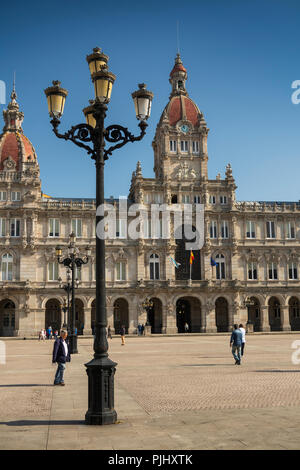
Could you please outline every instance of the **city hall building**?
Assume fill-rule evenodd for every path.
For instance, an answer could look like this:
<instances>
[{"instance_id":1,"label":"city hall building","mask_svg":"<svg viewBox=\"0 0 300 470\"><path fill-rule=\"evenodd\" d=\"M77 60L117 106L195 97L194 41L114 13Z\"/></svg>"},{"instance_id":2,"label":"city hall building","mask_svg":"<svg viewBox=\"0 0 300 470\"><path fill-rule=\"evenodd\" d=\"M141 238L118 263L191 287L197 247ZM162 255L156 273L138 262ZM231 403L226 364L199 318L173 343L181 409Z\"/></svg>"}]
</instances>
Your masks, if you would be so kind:
<instances>
[{"instance_id":1,"label":"city hall building","mask_svg":"<svg viewBox=\"0 0 300 470\"><path fill-rule=\"evenodd\" d=\"M152 333L182 333L187 322L190 332L218 332L229 331L234 323L251 323L255 331L300 330L300 293L299 268L300 202L244 202L235 200L236 186L230 163L226 167L224 177L219 174L215 179L208 179L208 128L203 114L189 96L186 88L187 72L178 54L170 75L171 95L158 123L153 143L155 176L151 178L143 176L140 161L133 172L128 197L128 204L139 203L150 207L152 203L177 204L204 204L204 247L193 251L194 257L190 279L190 252L185 250L185 240L172 231L170 239L161 238L160 223L155 233L151 233L151 222L147 225L144 238L134 240L126 237L126 226L120 221L116 228L116 237L107 241L106 261L107 309L108 323L117 334L122 324L129 333L136 333L138 324L146 324L147 314L143 306L145 299L152 300L153 306L147 313ZM75 273L80 282L76 292L76 323L79 334L91 334L95 318L95 200L87 199L45 197L42 192L37 155L31 142L24 134L22 128L23 114L20 109L13 89L11 100L3 114L5 123L0 144L0 336L21 336L36 335L41 328L51 326L59 329L63 322L62 308L66 294L59 284L59 277L66 282L66 268L56 262L55 246L67 247L70 232L75 232L77 246L82 254L88 244L92 249L92 258ZM107 200L118 209L118 200ZM178 263L177 269L171 259Z\"/></svg>"}]
</instances>

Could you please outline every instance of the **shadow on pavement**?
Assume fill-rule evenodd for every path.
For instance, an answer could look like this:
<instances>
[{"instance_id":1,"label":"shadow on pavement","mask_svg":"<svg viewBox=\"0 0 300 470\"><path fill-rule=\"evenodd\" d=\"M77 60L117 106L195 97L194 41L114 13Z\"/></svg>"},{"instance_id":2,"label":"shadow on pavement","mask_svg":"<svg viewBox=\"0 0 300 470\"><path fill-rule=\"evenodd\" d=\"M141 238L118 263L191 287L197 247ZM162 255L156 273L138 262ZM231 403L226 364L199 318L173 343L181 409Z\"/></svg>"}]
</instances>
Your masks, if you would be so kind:
<instances>
[{"instance_id":1,"label":"shadow on pavement","mask_svg":"<svg viewBox=\"0 0 300 470\"><path fill-rule=\"evenodd\" d=\"M267 370L257 370L253 372L266 373L274 373L272 372L279 373L299 373L300 371L300 370L287 370L269 369L271 370L265 369Z\"/></svg>"},{"instance_id":2,"label":"shadow on pavement","mask_svg":"<svg viewBox=\"0 0 300 470\"><path fill-rule=\"evenodd\" d=\"M53 387L53 384L2 384L1 383L0 388L13 387Z\"/></svg>"},{"instance_id":3,"label":"shadow on pavement","mask_svg":"<svg viewBox=\"0 0 300 470\"><path fill-rule=\"evenodd\" d=\"M81 420L43 420L38 421L28 420L18 420L20 421L0 422L0 425L15 426L38 426L47 425L45 426L52 425L81 425L85 424L85 421Z\"/></svg>"}]
</instances>

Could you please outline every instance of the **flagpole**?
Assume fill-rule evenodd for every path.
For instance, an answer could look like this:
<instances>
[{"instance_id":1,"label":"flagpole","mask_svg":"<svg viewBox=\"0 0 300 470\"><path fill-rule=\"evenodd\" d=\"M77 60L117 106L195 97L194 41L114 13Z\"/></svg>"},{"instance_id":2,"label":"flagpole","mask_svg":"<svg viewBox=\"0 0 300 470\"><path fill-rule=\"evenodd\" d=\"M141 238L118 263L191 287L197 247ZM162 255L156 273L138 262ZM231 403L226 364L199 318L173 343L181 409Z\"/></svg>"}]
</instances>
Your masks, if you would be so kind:
<instances>
[{"instance_id":1,"label":"flagpole","mask_svg":"<svg viewBox=\"0 0 300 470\"><path fill-rule=\"evenodd\" d=\"M190 253L190 282L191 280L191 273L192 269L191 256L191 250Z\"/></svg>"}]
</instances>

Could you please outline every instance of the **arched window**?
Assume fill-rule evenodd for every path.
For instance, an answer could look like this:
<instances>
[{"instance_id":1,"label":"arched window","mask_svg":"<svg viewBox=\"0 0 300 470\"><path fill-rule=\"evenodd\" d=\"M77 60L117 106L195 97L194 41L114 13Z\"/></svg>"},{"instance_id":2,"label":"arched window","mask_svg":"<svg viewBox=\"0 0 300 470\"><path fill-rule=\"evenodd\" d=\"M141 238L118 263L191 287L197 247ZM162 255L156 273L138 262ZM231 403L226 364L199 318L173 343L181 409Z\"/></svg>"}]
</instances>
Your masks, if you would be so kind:
<instances>
[{"instance_id":1,"label":"arched window","mask_svg":"<svg viewBox=\"0 0 300 470\"><path fill-rule=\"evenodd\" d=\"M4 254L2 257L2 267L1 265L2 278L3 282L5 280L11 281L12 279L12 273L13 259L12 255L8 254Z\"/></svg>"},{"instance_id":2,"label":"arched window","mask_svg":"<svg viewBox=\"0 0 300 470\"><path fill-rule=\"evenodd\" d=\"M160 277L160 267L159 256L156 254L151 254L150 257L150 279L153 280L158 280Z\"/></svg>"},{"instance_id":3,"label":"arched window","mask_svg":"<svg viewBox=\"0 0 300 470\"><path fill-rule=\"evenodd\" d=\"M223 254L217 254L215 258L216 264L217 262L216 271L216 278L219 279L225 279L226 272L225 271L225 258Z\"/></svg>"}]
</instances>

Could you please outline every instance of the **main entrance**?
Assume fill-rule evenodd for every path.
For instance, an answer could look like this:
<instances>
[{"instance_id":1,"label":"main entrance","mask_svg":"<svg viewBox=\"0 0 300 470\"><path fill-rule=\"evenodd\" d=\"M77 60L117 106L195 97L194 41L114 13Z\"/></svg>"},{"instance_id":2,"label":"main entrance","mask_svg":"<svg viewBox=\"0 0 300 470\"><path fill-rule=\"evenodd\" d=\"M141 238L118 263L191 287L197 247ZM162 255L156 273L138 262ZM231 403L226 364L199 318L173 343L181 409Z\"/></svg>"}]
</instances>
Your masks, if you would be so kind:
<instances>
[{"instance_id":1,"label":"main entrance","mask_svg":"<svg viewBox=\"0 0 300 470\"><path fill-rule=\"evenodd\" d=\"M129 324L129 320L128 303L125 299L121 298L118 298L114 303L114 324L115 334L120 334L121 326L125 326L126 335L128 332Z\"/></svg>"},{"instance_id":2,"label":"main entrance","mask_svg":"<svg viewBox=\"0 0 300 470\"><path fill-rule=\"evenodd\" d=\"M229 329L229 322L228 307L228 303L226 299L222 297L220 297L216 300L215 305L216 322L217 332L227 332Z\"/></svg>"},{"instance_id":3,"label":"main entrance","mask_svg":"<svg viewBox=\"0 0 300 470\"><path fill-rule=\"evenodd\" d=\"M177 323L178 333L193 332L201 332L201 306L200 302L197 298L191 297L183 297L178 299L176 303L176 317ZM186 331L186 326L188 327Z\"/></svg>"},{"instance_id":4,"label":"main entrance","mask_svg":"<svg viewBox=\"0 0 300 470\"><path fill-rule=\"evenodd\" d=\"M14 336L15 324L15 304L11 300L7 299L0 301L0 336L6 337L10 336Z\"/></svg>"},{"instance_id":5,"label":"main entrance","mask_svg":"<svg viewBox=\"0 0 300 470\"><path fill-rule=\"evenodd\" d=\"M61 307L60 302L56 299L51 299L46 302L45 322L45 329L46 329L50 326L52 327L52 331L56 330L60 331L62 323Z\"/></svg>"},{"instance_id":6,"label":"main entrance","mask_svg":"<svg viewBox=\"0 0 300 470\"><path fill-rule=\"evenodd\" d=\"M151 327L151 333L154 334L161 334L162 332L162 305L161 301L157 298L152 298L150 299L153 303L153 307L149 309L148 318L148 322L150 323Z\"/></svg>"}]
</instances>

